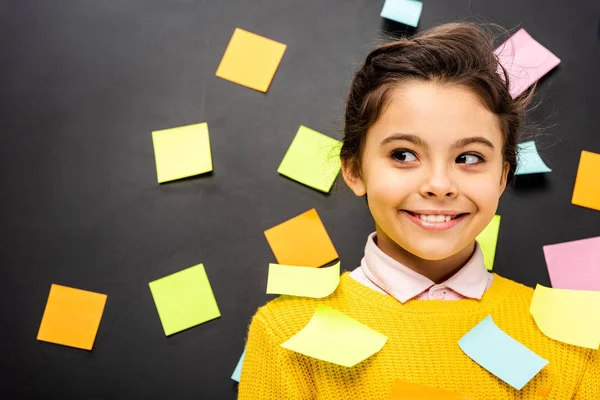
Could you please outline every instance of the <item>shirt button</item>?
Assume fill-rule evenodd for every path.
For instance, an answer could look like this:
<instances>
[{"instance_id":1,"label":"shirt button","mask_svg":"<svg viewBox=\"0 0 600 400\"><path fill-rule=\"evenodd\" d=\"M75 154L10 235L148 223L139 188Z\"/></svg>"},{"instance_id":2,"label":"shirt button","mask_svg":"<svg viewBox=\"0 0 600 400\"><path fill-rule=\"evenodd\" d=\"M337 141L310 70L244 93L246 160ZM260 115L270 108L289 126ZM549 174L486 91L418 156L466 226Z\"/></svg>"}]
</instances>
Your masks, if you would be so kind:
<instances>
[{"instance_id":1,"label":"shirt button","mask_svg":"<svg viewBox=\"0 0 600 400\"><path fill-rule=\"evenodd\" d=\"M443 291L439 290L440 291L436 291L433 293L433 297L436 299L444 299L445 295Z\"/></svg>"}]
</instances>

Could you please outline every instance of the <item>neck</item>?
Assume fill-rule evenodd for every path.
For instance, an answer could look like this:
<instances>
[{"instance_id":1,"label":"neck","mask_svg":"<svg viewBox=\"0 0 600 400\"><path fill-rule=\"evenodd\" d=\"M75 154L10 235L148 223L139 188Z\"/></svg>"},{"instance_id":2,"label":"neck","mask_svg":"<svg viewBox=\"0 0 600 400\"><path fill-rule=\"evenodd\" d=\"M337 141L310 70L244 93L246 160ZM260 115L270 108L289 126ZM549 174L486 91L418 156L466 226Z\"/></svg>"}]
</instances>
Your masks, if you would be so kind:
<instances>
[{"instance_id":1,"label":"neck","mask_svg":"<svg viewBox=\"0 0 600 400\"><path fill-rule=\"evenodd\" d=\"M388 237L377 227L377 231L376 244L384 253L405 266L426 277L437 284L444 282L461 269L468 261L472 256L475 250L475 242L473 242L452 256L438 260L429 260L421 258L409 252L400 246Z\"/></svg>"}]
</instances>

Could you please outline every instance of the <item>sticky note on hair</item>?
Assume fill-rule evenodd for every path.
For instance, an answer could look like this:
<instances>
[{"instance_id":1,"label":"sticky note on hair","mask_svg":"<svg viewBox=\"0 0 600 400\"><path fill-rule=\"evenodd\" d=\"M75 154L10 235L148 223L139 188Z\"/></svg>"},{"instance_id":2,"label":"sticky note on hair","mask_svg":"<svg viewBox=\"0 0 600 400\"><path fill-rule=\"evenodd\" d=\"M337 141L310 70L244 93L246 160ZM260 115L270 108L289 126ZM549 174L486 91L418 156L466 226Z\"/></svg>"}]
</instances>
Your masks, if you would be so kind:
<instances>
[{"instance_id":1,"label":"sticky note on hair","mask_svg":"<svg viewBox=\"0 0 600 400\"><path fill-rule=\"evenodd\" d=\"M531 37L524 29L521 29L495 50L500 63L507 71L509 78L509 92L514 99L520 95L534 83L546 74L560 63L560 59Z\"/></svg>"},{"instance_id":2,"label":"sticky note on hair","mask_svg":"<svg viewBox=\"0 0 600 400\"><path fill-rule=\"evenodd\" d=\"M554 288L581 290L591 290L600 291L600 236L596 237L543 246L543 250L551 283Z\"/></svg>"},{"instance_id":3,"label":"sticky note on hair","mask_svg":"<svg viewBox=\"0 0 600 400\"><path fill-rule=\"evenodd\" d=\"M490 222L482 232L478 235L476 239L480 246L483 254L484 260L484 264L487 270L491 271L493 268L497 244L499 232L501 217L500 215L495 215Z\"/></svg>"},{"instance_id":4,"label":"sticky note on hair","mask_svg":"<svg viewBox=\"0 0 600 400\"><path fill-rule=\"evenodd\" d=\"M278 169L279 173L305 185L324 192L329 192L341 168L340 157L341 142L301 125L298 131L282 161Z\"/></svg>"},{"instance_id":5,"label":"sticky note on hair","mask_svg":"<svg viewBox=\"0 0 600 400\"><path fill-rule=\"evenodd\" d=\"M518 390L522 389L536 374L547 365L548 361L539 356L496 326L490 315L477 325L469 332L459 340L458 344L465 354L478 364L502 380Z\"/></svg>"},{"instance_id":6,"label":"sticky note on hair","mask_svg":"<svg viewBox=\"0 0 600 400\"><path fill-rule=\"evenodd\" d=\"M594 153L587 151L582 151L579 164L573 193L572 200L572 204L597 210L600 210L600 179L598 173L600 170L600 154Z\"/></svg>"},{"instance_id":7,"label":"sticky note on hair","mask_svg":"<svg viewBox=\"0 0 600 400\"><path fill-rule=\"evenodd\" d=\"M106 303L107 295L69 287L52 284L37 336L37 340L88 350L92 349Z\"/></svg>"},{"instance_id":8,"label":"sticky note on hair","mask_svg":"<svg viewBox=\"0 0 600 400\"><path fill-rule=\"evenodd\" d=\"M551 169L547 167L538 152L534 141L529 141L518 144L518 148L517 156L518 164L515 173L516 175L531 174L551 172Z\"/></svg>"},{"instance_id":9,"label":"sticky note on hair","mask_svg":"<svg viewBox=\"0 0 600 400\"><path fill-rule=\"evenodd\" d=\"M280 346L308 356L347 367L351 367L364 360L381 350L387 341L387 337L356 320L338 311L322 305L318 305L314 315L306 326L300 331Z\"/></svg>"},{"instance_id":10,"label":"sticky note on hair","mask_svg":"<svg viewBox=\"0 0 600 400\"><path fill-rule=\"evenodd\" d=\"M423 7L422 2L415 0L385 0L380 16L384 18L398 22L411 27L417 28Z\"/></svg>"},{"instance_id":11,"label":"sticky note on hair","mask_svg":"<svg viewBox=\"0 0 600 400\"><path fill-rule=\"evenodd\" d=\"M233 373L232 374L231 379L239 383L240 382L242 367L246 351L246 349L245 348L239 360Z\"/></svg>"},{"instance_id":12,"label":"sticky note on hair","mask_svg":"<svg viewBox=\"0 0 600 400\"><path fill-rule=\"evenodd\" d=\"M340 280L340 261L332 266L317 268L313 268L302 266L293 266L274 264L269 265L267 288L267 294L280 294L318 298L323 298L328 296L336 290Z\"/></svg>"},{"instance_id":13,"label":"sticky note on hair","mask_svg":"<svg viewBox=\"0 0 600 400\"><path fill-rule=\"evenodd\" d=\"M392 388L392 393L391 400L475 400L474 397L457 393L453 391L405 381L397 379Z\"/></svg>"},{"instance_id":14,"label":"sticky note on hair","mask_svg":"<svg viewBox=\"0 0 600 400\"><path fill-rule=\"evenodd\" d=\"M216 76L253 89L263 92L267 91L286 49L286 45L239 28L236 28L226 49L224 55L216 72Z\"/></svg>"},{"instance_id":15,"label":"sticky note on hair","mask_svg":"<svg viewBox=\"0 0 600 400\"><path fill-rule=\"evenodd\" d=\"M264 234L279 264L304 266L313 267L319 267L337 259L338 255L324 226L315 209L312 209L276 226L265 231Z\"/></svg>"},{"instance_id":16,"label":"sticky note on hair","mask_svg":"<svg viewBox=\"0 0 600 400\"><path fill-rule=\"evenodd\" d=\"M208 127L207 123L202 123L157 131L152 132L158 183L161 183L184 178L209 172L213 170Z\"/></svg>"},{"instance_id":17,"label":"sticky note on hair","mask_svg":"<svg viewBox=\"0 0 600 400\"><path fill-rule=\"evenodd\" d=\"M548 288L538 284L535 290L530 306L530 311L540 331L552 339L573 345L597 350L600 346L600 301L600 291L573 290Z\"/></svg>"},{"instance_id":18,"label":"sticky note on hair","mask_svg":"<svg viewBox=\"0 0 600 400\"><path fill-rule=\"evenodd\" d=\"M220 312L203 264L199 264L172 274L149 283L150 289L166 336L188 329L210 320L220 317Z\"/></svg>"}]
</instances>

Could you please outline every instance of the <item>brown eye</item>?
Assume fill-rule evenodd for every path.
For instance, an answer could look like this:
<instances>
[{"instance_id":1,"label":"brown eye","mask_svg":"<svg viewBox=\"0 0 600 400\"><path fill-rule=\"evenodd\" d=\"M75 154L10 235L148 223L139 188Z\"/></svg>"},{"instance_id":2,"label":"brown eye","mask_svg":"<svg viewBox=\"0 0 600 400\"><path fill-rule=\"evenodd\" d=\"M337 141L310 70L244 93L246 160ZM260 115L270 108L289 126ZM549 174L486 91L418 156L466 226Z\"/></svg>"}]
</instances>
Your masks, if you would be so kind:
<instances>
[{"instance_id":1,"label":"brown eye","mask_svg":"<svg viewBox=\"0 0 600 400\"><path fill-rule=\"evenodd\" d=\"M482 157L476 154L468 153L464 154L461 154L461 155L457 157L456 162L459 163L463 163L469 165L479 164L480 163L484 161Z\"/></svg>"},{"instance_id":2,"label":"brown eye","mask_svg":"<svg viewBox=\"0 0 600 400\"><path fill-rule=\"evenodd\" d=\"M412 162L417 161L417 157L416 156L412 151L406 150L396 150L392 152L391 157L395 160L401 162Z\"/></svg>"}]
</instances>

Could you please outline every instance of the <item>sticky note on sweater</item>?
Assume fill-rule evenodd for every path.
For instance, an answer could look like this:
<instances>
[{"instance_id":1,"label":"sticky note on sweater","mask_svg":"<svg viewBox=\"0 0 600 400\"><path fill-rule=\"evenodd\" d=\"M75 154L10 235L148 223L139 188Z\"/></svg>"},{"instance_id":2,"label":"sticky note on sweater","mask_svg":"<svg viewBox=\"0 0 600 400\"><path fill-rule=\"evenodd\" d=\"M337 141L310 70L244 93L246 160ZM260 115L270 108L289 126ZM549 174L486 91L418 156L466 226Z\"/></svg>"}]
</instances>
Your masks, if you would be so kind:
<instances>
[{"instance_id":1,"label":"sticky note on sweater","mask_svg":"<svg viewBox=\"0 0 600 400\"><path fill-rule=\"evenodd\" d=\"M291 266L275 264L269 264L267 288L266 294L281 294L317 298L327 297L334 292L338 285L340 280L340 261L332 266L316 268L301 266Z\"/></svg>"}]
</instances>

